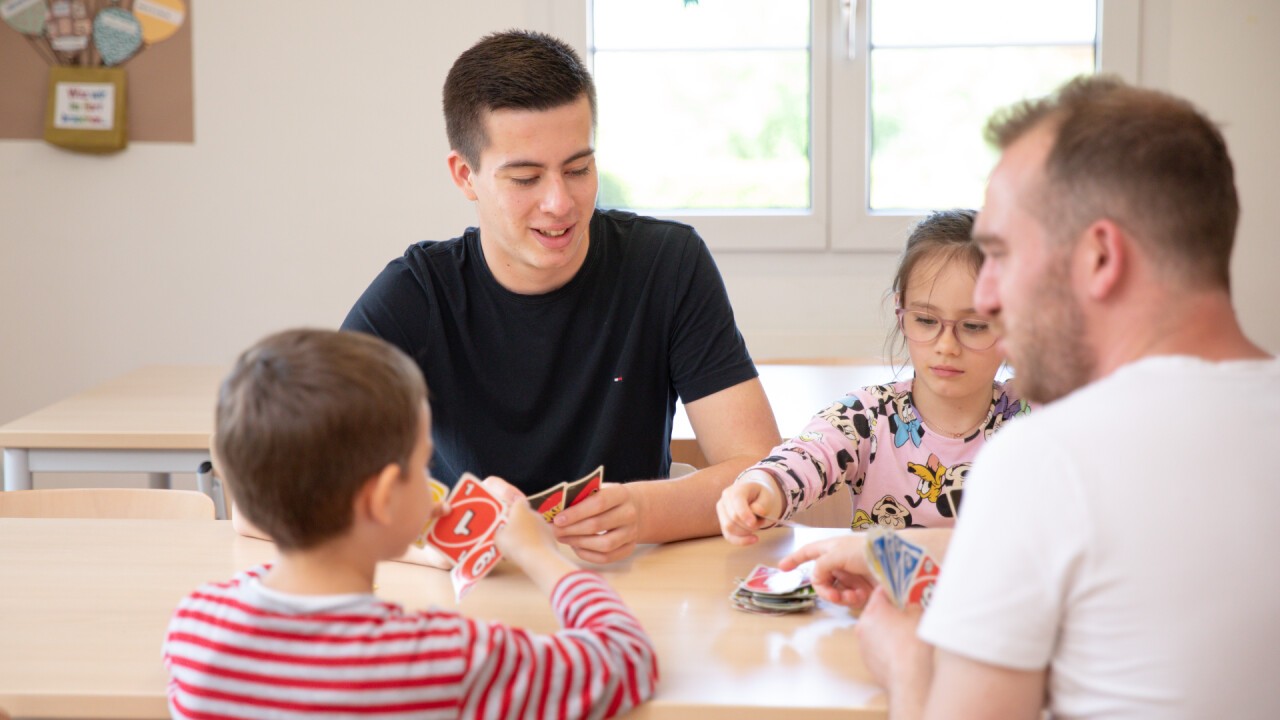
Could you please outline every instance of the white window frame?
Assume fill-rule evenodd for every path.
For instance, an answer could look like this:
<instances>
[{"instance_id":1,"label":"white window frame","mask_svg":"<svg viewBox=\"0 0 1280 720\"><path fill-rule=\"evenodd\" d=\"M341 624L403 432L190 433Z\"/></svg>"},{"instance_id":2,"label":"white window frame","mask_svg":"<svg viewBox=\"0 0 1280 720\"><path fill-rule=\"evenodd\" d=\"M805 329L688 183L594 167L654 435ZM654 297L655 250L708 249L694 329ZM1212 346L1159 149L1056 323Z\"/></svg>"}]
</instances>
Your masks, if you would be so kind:
<instances>
[{"instance_id":1,"label":"white window frame","mask_svg":"<svg viewBox=\"0 0 1280 720\"><path fill-rule=\"evenodd\" d=\"M812 210L731 214L715 211L690 211L660 216L694 225L713 251L822 252L899 252L907 228L917 218L899 211L872 212L865 203L835 203L832 198L867 198L870 145L867 108L868 66L868 0L812 0L811 74ZM1142 0L1097 0L1099 22L1096 70L1116 74L1132 84L1138 82ZM527 18L574 46L588 62L589 0L526 0ZM850 54L846 48L850 34L857 50Z\"/></svg>"}]
</instances>

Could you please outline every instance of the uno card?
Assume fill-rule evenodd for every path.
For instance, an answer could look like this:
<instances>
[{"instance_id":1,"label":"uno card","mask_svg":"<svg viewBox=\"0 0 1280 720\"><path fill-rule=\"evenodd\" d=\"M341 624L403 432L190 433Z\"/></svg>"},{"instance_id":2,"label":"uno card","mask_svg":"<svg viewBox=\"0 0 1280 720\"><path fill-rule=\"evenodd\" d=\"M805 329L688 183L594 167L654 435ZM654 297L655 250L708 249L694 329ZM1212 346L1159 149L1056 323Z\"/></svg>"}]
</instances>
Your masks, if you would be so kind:
<instances>
[{"instance_id":1,"label":"uno card","mask_svg":"<svg viewBox=\"0 0 1280 720\"><path fill-rule=\"evenodd\" d=\"M428 485L433 502L437 504L444 502L449 494L449 487L434 478L428 478ZM425 547L428 535L435 524L438 518L433 518L426 523L414 541L414 545L419 548Z\"/></svg>"},{"instance_id":2,"label":"uno card","mask_svg":"<svg viewBox=\"0 0 1280 720\"><path fill-rule=\"evenodd\" d=\"M458 563L451 571L450 576L455 592L455 599L460 602L473 586L493 569L501 558L501 554L496 545L496 536L506 521L500 518L478 542L464 552Z\"/></svg>"},{"instance_id":3,"label":"uno card","mask_svg":"<svg viewBox=\"0 0 1280 720\"><path fill-rule=\"evenodd\" d=\"M466 551L482 539L502 518L504 508L502 502L487 491L479 480L469 473L463 475L453 490L450 500L450 512L436 521L427 534L426 541L440 550L457 563Z\"/></svg>"},{"instance_id":4,"label":"uno card","mask_svg":"<svg viewBox=\"0 0 1280 720\"><path fill-rule=\"evenodd\" d=\"M603 477L603 466L601 465L590 473L566 486L566 506L570 508L601 489Z\"/></svg>"},{"instance_id":5,"label":"uno card","mask_svg":"<svg viewBox=\"0 0 1280 720\"><path fill-rule=\"evenodd\" d=\"M940 569L938 565L931 556L925 555L915 576L910 579L907 590L906 605L917 604L924 608L928 608Z\"/></svg>"},{"instance_id":6,"label":"uno card","mask_svg":"<svg viewBox=\"0 0 1280 720\"><path fill-rule=\"evenodd\" d=\"M757 594L768 595L785 595L793 593L802 588L811 585L814 562L810 561L802 564L790 571L783 571L777 568L759 564L751 572L739 585L739 589Z\"/></svg>"},{"instance_id":7,"label":"uno card","mask_svg":"<svg viewBox=\"0 0 1280 720\"><path fill-rule=\"evenodd\" d=\"M563 482L553 487L527 498L530 505L549 522L566 507L566 487Z\"/></svg>"}]
</instances>

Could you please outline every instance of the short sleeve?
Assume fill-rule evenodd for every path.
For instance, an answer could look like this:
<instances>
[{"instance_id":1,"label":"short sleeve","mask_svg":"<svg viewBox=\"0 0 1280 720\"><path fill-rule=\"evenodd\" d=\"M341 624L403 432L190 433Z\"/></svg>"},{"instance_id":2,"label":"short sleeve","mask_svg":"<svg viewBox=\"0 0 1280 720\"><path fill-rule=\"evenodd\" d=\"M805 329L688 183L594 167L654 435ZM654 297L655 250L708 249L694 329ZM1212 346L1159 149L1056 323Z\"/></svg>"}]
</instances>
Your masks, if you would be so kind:
<instances>
[{"instance_id":1,"label":"short sleeve","mask_svg":"<svg viewBox=\"0 0 1280 720\"><path fill-rule=\"evenodd\" d=\"M673 385L685 403L692 402L756 377L757 373L737 326L722 278L705 243L691 229L692 241L688 243L681 259L671 346L670 368Z\"/></svg>"},{"instance_id":2,"label":"short sleeve","mask_svg":"<svg viewBox=\"0 0 1280 720\"><path fill-rule=\"evenodd\" d=\"M389 263L372 282L352 307L341 325L342 331L356 331L376 336L396 346L417 361L417 349L425 346L426 339L424 335L431 313L423 287L403 257Z\"/></svg>"},{"instance_id":3,"label":"short sleeve","mask_svg":"<svg viewBox=\"0 0 1280 720\"><path fill-rule=\"evenodd\" d=\"M966 486L965 504L949 547L931 605L926 612L919 631L921 639L954 654L995 665L1023 670L1045 669L1052 656L1072 581L1082 564L1089 530L1081 488L1068 453L1057 444L1038 439L1034 422L1011 424L980 452Z\"/></svg>"}]
</instances>

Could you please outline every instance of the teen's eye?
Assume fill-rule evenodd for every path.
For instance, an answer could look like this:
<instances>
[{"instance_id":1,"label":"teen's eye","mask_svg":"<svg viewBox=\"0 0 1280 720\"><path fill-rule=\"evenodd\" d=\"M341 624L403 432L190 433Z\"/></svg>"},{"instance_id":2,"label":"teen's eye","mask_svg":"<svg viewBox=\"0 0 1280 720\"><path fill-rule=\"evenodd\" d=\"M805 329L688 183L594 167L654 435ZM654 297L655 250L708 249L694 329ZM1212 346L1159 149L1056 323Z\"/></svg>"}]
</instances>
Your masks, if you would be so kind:
<instances>
[{"instance_id":1,"label":"teen's eye","mask_svg":"<svg viewBox=\"0 0 1280 720\"><path fill-rule=\"evenodd\" d=\"M581 177L586 176L590 174L590 164L579 169L568 170L569 175Z\"/></svg>"},{"instance_id":2,"label":"teen's eye","mask_svg":"<svg viewBox=\"0 0 1280 720\"><path fill-rule=\"evenodd\" d=\"M534 177L512 177L511 180L514 184L521 186L530 186L536 183L539 177Z\"/></svg>"}]
</instances>

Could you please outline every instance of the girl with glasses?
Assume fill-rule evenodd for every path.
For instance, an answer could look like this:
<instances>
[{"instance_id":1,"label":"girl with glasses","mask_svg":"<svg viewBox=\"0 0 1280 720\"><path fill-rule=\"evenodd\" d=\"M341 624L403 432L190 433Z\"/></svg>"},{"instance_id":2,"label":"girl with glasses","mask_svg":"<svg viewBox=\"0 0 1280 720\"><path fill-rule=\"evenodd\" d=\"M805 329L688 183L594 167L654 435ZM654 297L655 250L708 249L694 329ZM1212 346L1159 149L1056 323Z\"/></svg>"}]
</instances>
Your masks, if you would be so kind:
<instances>
[{"instance_id":1,"label":"girl with glasses","mask_svg":"<svg viewBox=\"0 0 1280 720\"><path fill-rule=\"evenodd\" d=\"M1030 410L1029 405L995 377L1005 357L998 345L998 328L974 311L973 294L982 255L971 238L975 214L972 210L936 211L917 225L910 235L892 286L898 322L894 332L905 344L915 376L909 379L855 390L815 415L802 433L775 448L770 455L741 474L722 494L716 508L724 537L738 545L755 543L755 532L785 520L835 491L840 483L849 485L854 503L852 527L949 527L955 524L969 467L983 443L1007 421Z\"/></svg>"}]
</instances>

